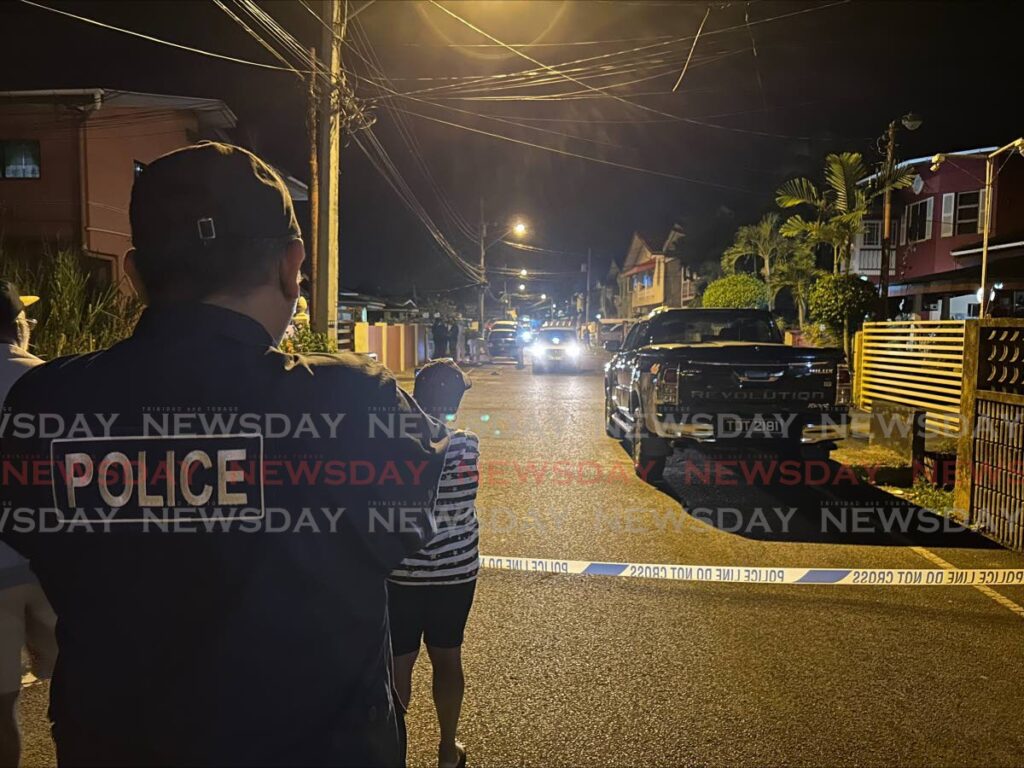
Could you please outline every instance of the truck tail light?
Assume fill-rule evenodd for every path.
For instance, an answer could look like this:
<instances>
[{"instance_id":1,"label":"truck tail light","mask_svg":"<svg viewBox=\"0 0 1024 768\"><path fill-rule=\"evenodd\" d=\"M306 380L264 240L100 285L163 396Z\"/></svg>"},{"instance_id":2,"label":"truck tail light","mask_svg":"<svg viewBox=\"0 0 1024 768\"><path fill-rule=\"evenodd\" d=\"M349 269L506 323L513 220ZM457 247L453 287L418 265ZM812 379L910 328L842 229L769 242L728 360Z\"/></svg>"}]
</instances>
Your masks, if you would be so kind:
<instances>
[{"instance_id":1,"label":"truck tail light","mask_svg":"<svg viewBox=\"0 0 1024 768\"><path fill-rule=\"evenodd\" d=\"M678 402L679 387L678 386L679 372L677 367L666 366L659 372L655 388L655 395L656 403L661 404L669 403L674 404Z\"/></svg>"},{"instance_id":2,"label":"truck tail light","mask_svg":"<svg viewBox=\"0 0 1024 768\"><path fill-rule=\"evenodd\" d=\"M849 366L844 363L838 363L836 371L836 405L849 405L852 401L852 381Z\"/></svg>"}]
</instances>

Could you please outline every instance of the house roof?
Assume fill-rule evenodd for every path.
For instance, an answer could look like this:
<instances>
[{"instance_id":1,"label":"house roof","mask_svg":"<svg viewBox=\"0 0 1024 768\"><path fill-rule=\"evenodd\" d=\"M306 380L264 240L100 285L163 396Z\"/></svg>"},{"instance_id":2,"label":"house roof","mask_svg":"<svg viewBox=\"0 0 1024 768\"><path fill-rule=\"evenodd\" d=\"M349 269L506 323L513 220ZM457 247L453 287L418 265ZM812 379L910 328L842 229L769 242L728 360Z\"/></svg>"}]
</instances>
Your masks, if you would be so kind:
<instances>
[{"instance_id":1,"label":"house roof","mask_svg":"<svg viewBox=\"0 0 1024 768\"><path fill-rule=\"evenodd\" d=\"M972 156L983 157L999 148L995 146L939 153L947 157L957 156L964 157L968 157ZM903 160L896 164L896 169L910 168L925 163L931 164L934 154L925 156ZM865 184L877 178L878 174L876 173L862 179L860 184Z\"/></svg>"},{"instance_id":2,"label":"house roof","mask_svg":"<svg viewBox=\"0 0 1024 768\"><path fill-rule=\"evenodd\" d=\"M988 248L990 252L1024 247L1024 234L1019 233L996 238L990 238ZM981 254L983 249L983 241L979 239L978 241L953 250L949 253L955 257L960 257Z\"/></svg>"},{"instance_id":3,"label":"house roof","mask_svg":"<svg viewBox=\"0 0 1024 768\"><path fill-rule=\"evenodd\" d=\"M58 101L72 105L90 107L95 111L101 111L105 105L117 108L138 108L189 111L195 114L200 126L219 138L227 140L226 130L237 126L237 117L223 101L218 99L149 93L102 88L79 88L75 89L56 89L0 91L0 103L49 104ZM307 185L278 169L294 201L305 201L309 199Z\"/></svg>"},{"instance_id":4,"label":"house roof","mask_svg":"<svg viewBox=\"0 0 1024 768\"><path fill-rule=\"evenodd\" d=\"M201 123L206 127L213 129L233 128L237 123L237 117L224 102L218 99L190 97L164 94L157 94L101 88L84 88L80 89L65 89L0 91L0 98L25 103L50 103L57 101L80 104L84 106L92 106L94 110L100 110L107 105L114 107L158 108L195 112Z\"/></svg>"}]
</instances>

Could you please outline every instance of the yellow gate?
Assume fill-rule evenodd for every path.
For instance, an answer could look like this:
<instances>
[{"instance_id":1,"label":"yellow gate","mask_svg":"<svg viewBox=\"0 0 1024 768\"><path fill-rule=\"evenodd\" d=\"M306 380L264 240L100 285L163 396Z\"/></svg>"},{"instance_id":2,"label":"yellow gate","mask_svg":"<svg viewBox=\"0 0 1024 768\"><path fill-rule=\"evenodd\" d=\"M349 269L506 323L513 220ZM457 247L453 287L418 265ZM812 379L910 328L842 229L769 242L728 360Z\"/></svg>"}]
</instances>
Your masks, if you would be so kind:
<instances>
[{"instance_id":1,"label":"yellow gate","mask_svg":"<svg viewBox=\"0 0 1024 768\"><path fill-rule=\"evenodd\" d=\"M866 322L856 344L855 375L855 397L858 405L869 412L874 400L884 400L926 410L929 430L954 436L959 433L962 390L965 321L914 321Z\"/></svg>"}]
</instances>

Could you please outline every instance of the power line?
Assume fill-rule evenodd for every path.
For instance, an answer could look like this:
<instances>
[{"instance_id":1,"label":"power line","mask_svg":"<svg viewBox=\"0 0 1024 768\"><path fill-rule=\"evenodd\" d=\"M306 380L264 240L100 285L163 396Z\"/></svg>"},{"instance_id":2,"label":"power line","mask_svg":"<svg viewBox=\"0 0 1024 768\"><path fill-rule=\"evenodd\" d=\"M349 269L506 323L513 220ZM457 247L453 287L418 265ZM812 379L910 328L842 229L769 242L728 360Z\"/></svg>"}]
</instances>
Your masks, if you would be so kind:
<instances>
[{"instance_id":1,"label":"power line","mask_svg":"<svg viewBox=\"0 0 1024 768\"><path fill-rule=\"evenodd\" d=\"M694 37L691 47L679 76L672 89L672 92L676 92L683 81L684 77L692 59L698 41L709 16L712 7L709 5Z\"/></svg>"},{"instance_id":2,"label":"power line","mask_svg":"<svg viewBox=\"0 0 1024 768\"><path fill-rule=\"evenodd\" d=\"M810 140L814 138L809 136L795 136L724 126L671 114L627 99L617 94L611 93L605 88L597 88L538 60L508 44L503 44L506 48L522 58L563 77L582 86L587 90L602 94L626 105L641 109L645 111L674 119L684 123L733 132L775 138ZM463 18L446 7L437 0L429 0L432 4L474 31L496 43L502 43L502 41Z\"/></svg>"},{"instance_id":3,"label":"power line","mask_svg":"<svg viewBox=\"0 0 1024 768\"><path fill-rule=\"evenodd\" d=\"M275 71L294 71L293 69L249 60L210 51L166 40L142 33L108 24L97 20L75 14L28 0L19 0L24 4L80 21L92 25L177 49L217 59Z\"/></svg>"},{"instance_id":4,"label":"power line","mask_svg":"<svg viewBox=\"0 0 1024 768\"><path fill-rule=\"evenodd\" d=\"M444 120L409 110L395 108L420 118L479 134L562 155L590 161L614 167L640 172L695 184L750 194L756 194L751 190L732 186L631 165L580 154L503 135Z\"/></svg>"}]
</instances>

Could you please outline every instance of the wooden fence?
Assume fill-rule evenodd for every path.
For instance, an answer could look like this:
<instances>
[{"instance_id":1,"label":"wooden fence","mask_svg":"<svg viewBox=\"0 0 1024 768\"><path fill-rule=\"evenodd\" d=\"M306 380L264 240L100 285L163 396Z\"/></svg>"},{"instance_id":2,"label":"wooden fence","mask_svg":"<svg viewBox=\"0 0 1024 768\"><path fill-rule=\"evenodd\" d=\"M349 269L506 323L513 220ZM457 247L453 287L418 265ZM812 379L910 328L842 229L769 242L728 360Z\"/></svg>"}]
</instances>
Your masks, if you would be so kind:
<instances>
[{"instance_id":1,"label":"wooden fence","mask_svg":"<svg viewBox=\"0 0 1024 768\"><path fill-rule=\"evenodd\" d=\"M965 321L908 321L868 322L857 336L855 345L854 397L857 404L869 412L873 401L883 400L923 409L927 412L928 428L940 434L955 435L959 433L961 414Z\"/></svg>"}]
</instances>

